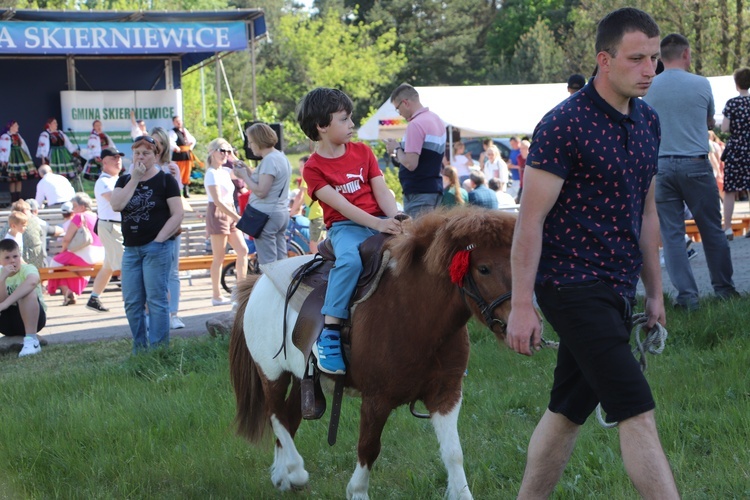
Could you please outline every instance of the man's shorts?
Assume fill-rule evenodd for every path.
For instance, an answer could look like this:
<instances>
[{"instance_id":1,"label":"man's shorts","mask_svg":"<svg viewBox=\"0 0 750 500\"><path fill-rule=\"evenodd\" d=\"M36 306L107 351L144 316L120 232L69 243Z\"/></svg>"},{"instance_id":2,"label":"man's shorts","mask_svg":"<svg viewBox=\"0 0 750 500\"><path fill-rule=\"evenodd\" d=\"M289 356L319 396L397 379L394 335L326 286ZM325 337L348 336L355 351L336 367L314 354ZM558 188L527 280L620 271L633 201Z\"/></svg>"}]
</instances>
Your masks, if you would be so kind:
<instances>
[{"instance_id":1,"label":"man's shorts","mask_svg":"<svg viewBox=\"0 0 750 500\"><path fill-rule=\"evenodd\" d=\"M14 304L4 311L0 312L0 333L6 336L25 336L25 328L18 305ZM46 324L46 313L40 299L39 302L39 308L40 312L37 324L37 333L43 329Z\"/></svg>"},{"instance_id":2,"label":"man's shorts","mask_svg":"<svg viewBox=\"0 0 750 500\"><path fill-rule=\"evenodd\" d=\"M114 271L121 269L122 258L124 249L123 244L123 237L120 223L107 221L99 220L97 228L97 233L103 245L105 256L105 265Z\"/></svg>"},{"instance_id":3,"label":"man's shorts","mask_svg":"<svg viewBox=\"0 0 750 500\"><path fill-rule=\"evenodd\" d=\"M309 235L310 241L314 242L318 242L322 240L325 236L326 231L324 221L322 217L320 217L315 219L311 219L309 225Z\"/></svg>"},{"instance_id":4,"label":"man's shorts","mask_svg":"<svg viewBox=\"0 0 750 500\"><path fill-rule=\"evenodd\" d=\"M549 406L550 411L561 414L581 426L601 401L607 422L619 422L655 408L655 404L648 384L629 344L632 325L631 312L631 303L601 281L596 280L568 285L536 285L535 290L538 303L545 317L560 337L560 345Z\"/></svg>"}]
</instances>

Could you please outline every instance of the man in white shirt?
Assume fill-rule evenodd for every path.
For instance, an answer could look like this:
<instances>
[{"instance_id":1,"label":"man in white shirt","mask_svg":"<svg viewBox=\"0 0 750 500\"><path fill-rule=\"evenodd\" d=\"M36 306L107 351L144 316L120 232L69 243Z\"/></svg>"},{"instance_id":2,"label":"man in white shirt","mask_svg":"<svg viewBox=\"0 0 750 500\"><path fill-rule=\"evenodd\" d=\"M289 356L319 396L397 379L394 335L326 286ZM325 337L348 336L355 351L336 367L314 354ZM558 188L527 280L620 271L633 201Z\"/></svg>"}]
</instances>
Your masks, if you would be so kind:
<instances>
[{"instance_id":1,"label":"man in white shirt","mask_svg":"<svg viewBox=\"0 0 750 500\"><path fill-rule=\"evenodd\" d=\"M37 185L35 199L40 207L44 205L45 199L47 208L59 206L71 200L75 194L75 190L68 179L61 175L53 173L50 165L42 165L38 170L39 174L41 178Z\"/></svg>"},{"instance_id":2,"label":"man in white shirt","mask_svg":"<svg viewBox=\"0 0 750 500\"><path fill-rule=\"evenodd\" d=\"M121 227L121 213L113 210L110 203L110 198L122 168L122 157L125 153L119 152L115 147L103 149L101 154L102 164L102 172L94 187L98 215L97 232L105 251L105 259L99 272L94 281L91 295L87 303L86 308L99 312L107 312L110 310L103 306L99 298L109 282L114 271L121 268L123 253L123 239Z\"/></svg>"}]
</instances>

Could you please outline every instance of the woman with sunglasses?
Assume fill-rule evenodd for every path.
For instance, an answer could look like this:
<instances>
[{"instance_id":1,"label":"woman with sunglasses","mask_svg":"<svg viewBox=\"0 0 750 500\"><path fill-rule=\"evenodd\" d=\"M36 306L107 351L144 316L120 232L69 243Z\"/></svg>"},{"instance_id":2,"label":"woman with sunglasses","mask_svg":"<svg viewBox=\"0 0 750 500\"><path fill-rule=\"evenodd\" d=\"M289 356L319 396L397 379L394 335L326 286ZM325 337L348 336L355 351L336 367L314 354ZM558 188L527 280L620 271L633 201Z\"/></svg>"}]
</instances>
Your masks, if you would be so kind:
<instances>
[{"instance_id":1,"label":"woman with sunglasses","mask_svg":"<svg viewBox=\"0 0 750 500\"><path fill-rule=\"evenodd\" d=\"M248 249L243 235L235 226L240 217L235 208L233 193L235 189L229 170L223 165L231 165L233 161L237 161L230 144L222 138L217 138L209 143L208 150L207 166L204 179L208 202L206 221L206 228L211 240L211 244L213 260L210 269L210 274L212 286L212 306L219 306L231 303L231 299L222 297L220 290L220 280L227 241L231 246L237 255L235 266L238 282L244 280L246 274Z\"/></svg>"},{"instance_id":2,"label":"woman with sunglasses","mask_svg":"<svg viewBox=\"0 0 750 500\"><path fill-rule=\"evenodd\" d=\"M157 160L157 145L153 138L141 135L133 142L133 166L130 173L119 178L109 201L113 209L122 213L122 230L124 241L124 251L121 268L121 276L125 311L133 338L133 353L157 347L166 347L169 342L170 319L168 301L168 275L172 264L174 240L179 230L183 217L183 209L178 184L172 176L160 170ZM147 328L144 311L147 304L149 313L149 324Z\"/></svg>"}]
</instances>

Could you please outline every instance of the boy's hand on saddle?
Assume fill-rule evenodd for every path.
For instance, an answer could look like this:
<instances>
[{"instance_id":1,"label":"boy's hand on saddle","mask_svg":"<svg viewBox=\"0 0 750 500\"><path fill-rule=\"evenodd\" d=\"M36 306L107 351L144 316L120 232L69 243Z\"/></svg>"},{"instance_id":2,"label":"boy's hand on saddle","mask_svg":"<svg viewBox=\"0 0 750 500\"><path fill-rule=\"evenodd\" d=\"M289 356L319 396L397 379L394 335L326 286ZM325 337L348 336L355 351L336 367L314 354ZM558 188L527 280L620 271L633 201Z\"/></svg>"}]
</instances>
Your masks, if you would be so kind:
<instances>
[{"instance_id":1,"label":"boy's hand on saddle","mask_svg":"<svg viewBox=\"0 0 750 500\"><path fill-rule=\"evenodd\" d=\"M393 218L389 218L385 219L379 219L377 230L383 233L390 234L400 234L402 231L401 226L401 222Z\"/></svg>"}]
</instances>

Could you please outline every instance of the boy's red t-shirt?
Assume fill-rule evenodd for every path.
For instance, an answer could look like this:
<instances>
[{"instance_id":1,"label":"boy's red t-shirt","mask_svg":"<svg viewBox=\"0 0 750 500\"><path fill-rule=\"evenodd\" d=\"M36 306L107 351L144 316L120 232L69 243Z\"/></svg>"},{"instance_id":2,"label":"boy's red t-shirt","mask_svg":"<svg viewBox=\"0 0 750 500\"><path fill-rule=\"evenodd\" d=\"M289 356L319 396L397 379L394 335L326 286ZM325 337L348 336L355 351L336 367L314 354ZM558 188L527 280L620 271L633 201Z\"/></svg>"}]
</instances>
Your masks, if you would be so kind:
<instances>
[{"instance_id":1,"label":"boy's red t-shirt","mask_svg":"<svg viewBox=\"0 0 750 500\"><path fill-rule=\"evenodd\" d=\"M314 152L305 164L303 176L308 188L308 192L313 200L317 200L316 191L328 185L332 187L342 195L351 203L369 214L376 216L384 216L373 193L370 181L374 177L382 176L376 158L368 146L362 143L346 143L346 153L337 159L325 158ZM344 221L348 219L322 201L318 200L323 210L325 227L330 228L334 222Z\"/></svg>"}]
</instances>

